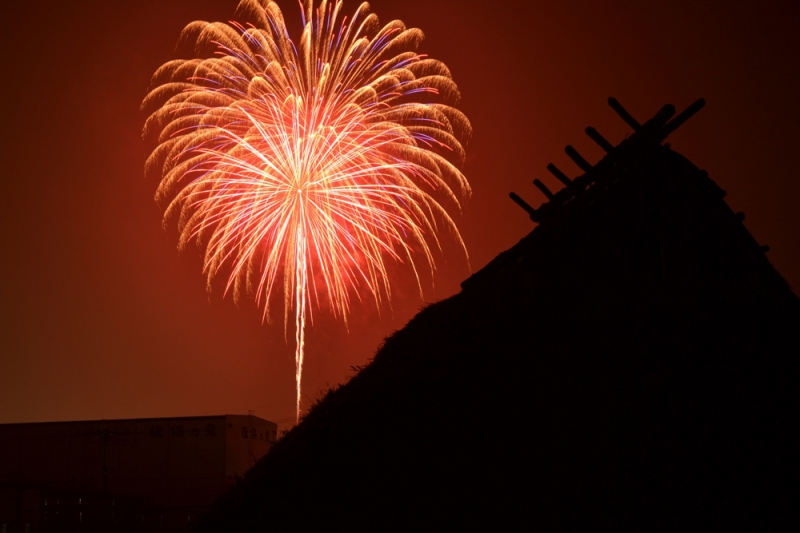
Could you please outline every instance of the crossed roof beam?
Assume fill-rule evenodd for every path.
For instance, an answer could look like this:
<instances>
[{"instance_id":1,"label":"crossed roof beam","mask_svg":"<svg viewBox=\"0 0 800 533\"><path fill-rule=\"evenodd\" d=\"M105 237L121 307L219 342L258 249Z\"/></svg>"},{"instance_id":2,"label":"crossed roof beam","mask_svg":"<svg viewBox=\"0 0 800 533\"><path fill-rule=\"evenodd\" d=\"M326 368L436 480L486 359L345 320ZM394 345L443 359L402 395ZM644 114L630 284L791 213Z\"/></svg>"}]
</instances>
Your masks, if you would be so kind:
<instances>
[{"instance_id":1,"label":"crossed roof beam","mask_svg":"<svg viewBox=\"0 0 800 533\"><path fill-rule=\"evenodd\" d=\"M529 214L532 221L541 223L550 218L559 211L568 201L585 193L588 188L602 178L606 171L612 167L634 148L646 144L660 144L673 132L705 106L705 100L700 98L675 117L675 107L670 104L665 105L649 120L641 125L615 98L611 97L607 100L610 106L635 132L615 146L608 141L593 127L587 127L584 132L608 154L593 166L571 145L566 145L565 152L584 173L575 178L571 179L553 164L548 164L547 168L565 187L553 193L538 179L534 179L533 183L544 195L548 199L536 210L513 191L509 193L510 198Z\"/></svg>"}]
</instances>

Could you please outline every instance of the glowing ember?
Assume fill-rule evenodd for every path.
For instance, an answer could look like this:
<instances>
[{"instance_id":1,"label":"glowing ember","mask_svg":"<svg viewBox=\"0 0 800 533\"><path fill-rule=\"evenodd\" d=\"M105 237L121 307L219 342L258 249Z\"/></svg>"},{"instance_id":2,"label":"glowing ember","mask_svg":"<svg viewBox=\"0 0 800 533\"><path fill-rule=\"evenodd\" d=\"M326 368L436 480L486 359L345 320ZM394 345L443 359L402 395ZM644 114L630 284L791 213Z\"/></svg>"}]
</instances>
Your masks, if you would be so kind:
<instances>
[{"instance_id":1,"label":"glowing ember","mask_svg":"<svg viewBox=\"0 0 800 533\"><path fill-rule=\"evenodd\" d=\"M157 144L145 167L162 179L155 199L167 203L165 221L177 214L181 248L194 239L205 251L205 271L209 282L224 269L229 272L226 288L238 299L243 293L253 295L268 321L271 296L283 292L286 328L291 310L295 318L297 414L299 418L306 320L311 318L312 301L346 320L351 298L365 288L378 305L391 294L386 259L408 264L421 284L413 256L420 253L433 273L431 245L439 247L437 233L445 228L464 246L452 220L440 202L460 209L460 199L469 195L469 185L457 166L465 156L459 140L471 134L467 117L445 104L459 97L446 65L413 52L423 36L419 29L408 29L396 20L381 28L365 2L349 21L337 22L343 4L322 2L317 8L308 0L303 8L303 31L298 48L290 39L279 7L272 1L242 0L237 9L238 18L254 21L254 25L193 22L182 31L181 41L195 41L197 55L216 57L170 61L157 70L142 108L152 112L142 134Z\"/></svg>"}]
</instances>

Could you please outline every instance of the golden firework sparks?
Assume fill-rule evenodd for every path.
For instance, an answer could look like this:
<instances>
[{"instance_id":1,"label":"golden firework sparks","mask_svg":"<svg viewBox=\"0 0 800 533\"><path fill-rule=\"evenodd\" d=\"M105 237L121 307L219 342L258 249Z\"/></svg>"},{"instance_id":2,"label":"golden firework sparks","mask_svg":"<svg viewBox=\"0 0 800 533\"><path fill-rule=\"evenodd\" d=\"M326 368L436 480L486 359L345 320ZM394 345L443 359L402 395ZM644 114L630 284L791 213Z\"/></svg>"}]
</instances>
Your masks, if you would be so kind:
<instances>
[{"instance_id":1,"label":"golden firework sparks","mask_svg":"<svg viewBox=\"0 0 800 533\"><path fill-rule=\"evenodd\" d=\"M432 273L435 267L431 246L439 247L438 234L445 229L464 248L460 236L444 205L457 209L471 190L459 167L465 158L461 140L472 132L467 117L449 105L458 99L458 91L445 64L414 52L424 34L395 20L382 27L364 2L350 20L339 21L342 2L302 5L303 32L297 48L291 40L278 5L268 0L242 0L237 9L237 18L251 24L193 22L182 31L181 42L195 42L196 59L170 61L157 70L142 108L150 113L142 134L156 146L146 162L146 172L159 175L156 199L166 205L164 220L177 216L181 248L194 241L205 250L204 269L209 282L223 271L227 272L226 293L253 295L268 322L271 296L283 292L285 328L294 312L296 355L297 414L299 418L306 323L313 305L326 307L346 321L352 297L362 291L372 295L377 305L391 294L386 260L409 264L422 288L414 257L421 255Z\"/></svg>"}]
</instances>

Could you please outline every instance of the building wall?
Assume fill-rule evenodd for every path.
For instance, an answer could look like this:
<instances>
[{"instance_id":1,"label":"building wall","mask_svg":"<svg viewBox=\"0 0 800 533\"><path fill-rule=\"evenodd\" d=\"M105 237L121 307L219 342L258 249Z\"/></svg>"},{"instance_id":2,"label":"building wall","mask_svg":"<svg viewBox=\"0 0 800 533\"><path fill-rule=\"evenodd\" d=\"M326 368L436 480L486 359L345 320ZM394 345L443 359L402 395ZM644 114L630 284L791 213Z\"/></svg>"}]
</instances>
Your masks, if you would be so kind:
<instances>
[{"instance_id":1,"label":"building wall","mask_svg":"<svg viewBox=\"0 0 800 533\"><path fill-rule=\"evenodd\" d=\"M225 475L229 480L239 479L263 457L277 438L277 425L254 416L234 415L227 415L226 448L230 451L226 454Z\"/></svg>"},{"instance_id":2,"label":"building wall","mask_svg":"<svg viewBox=\"0 0 800 533\"><path fill-rule=\"evenodd\" d=\"M228 489L268 451L275 438L277 428L275 424L253 416L223 416L0 425L0 525L30 523L35 530L48 530L47 524L68 524L103 523L98 529L111 531L107 523L121 520L147 522L163 530L178 530L173 521L183 526Z\"/></svg>"}]
</instances>

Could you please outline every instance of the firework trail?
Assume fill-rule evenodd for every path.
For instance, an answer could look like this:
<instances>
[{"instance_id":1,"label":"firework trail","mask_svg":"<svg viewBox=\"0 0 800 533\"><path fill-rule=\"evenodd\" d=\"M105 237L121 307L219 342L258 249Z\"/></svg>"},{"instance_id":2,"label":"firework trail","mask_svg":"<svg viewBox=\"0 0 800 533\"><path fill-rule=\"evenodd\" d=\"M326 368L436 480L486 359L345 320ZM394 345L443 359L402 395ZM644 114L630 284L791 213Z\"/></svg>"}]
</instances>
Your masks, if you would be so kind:
<instances>
[{"instance_id":1,"label":"firework trail","mask_svg":"<svg viewBox=\"0 0 800 533\"><path fill-rule=\"evenodd\" d=\"M472 132L466 116L448 105L458 99L458 91L445 64L414 52L424 34L396 20L382 27L366 2L339 23L342 2L301 5L303 31L298 47L291 41L280 8L269 0L242 0L237 9L237 18L251 24L192 22L182 32L178 46L193 43L197 59L170 61L157 70L141 108L150 114L142 135L155 146L146 163L146 172L161 179L155 199L166 207L163 222L178 218L179 249L194 241L204 250L204 270L209 283L224 270L228 272L225 293L231 291L237 301L244 293L254 297L269 322L272 298L282 293L285 329L294 312L296 355L297 415L299 419L306 322L312 319L312 308L326 307L346 321L351 299L369 293L378 306L391 295L386 260L408 264L421 284L414 256L421 256L432 273L435 267L431 247L439 247L439 234L446 230L463 247L463 242L446 209L460 209L460 201L471 193L467 181L458 168L465 159L461 141Z\"/></svg>"}]
</instances>

